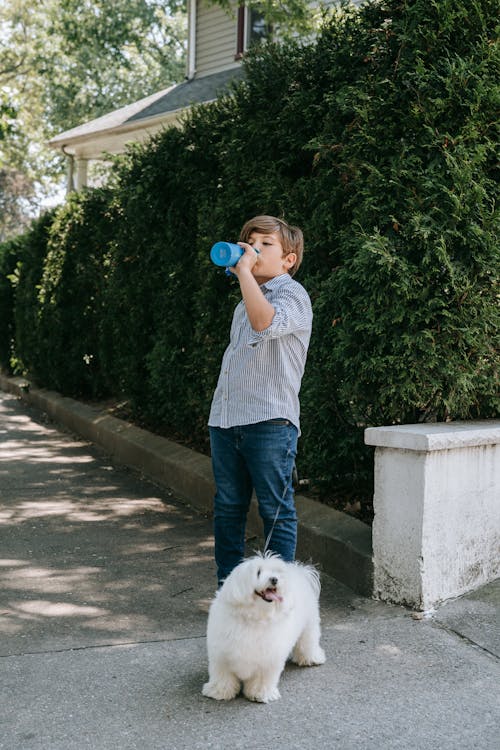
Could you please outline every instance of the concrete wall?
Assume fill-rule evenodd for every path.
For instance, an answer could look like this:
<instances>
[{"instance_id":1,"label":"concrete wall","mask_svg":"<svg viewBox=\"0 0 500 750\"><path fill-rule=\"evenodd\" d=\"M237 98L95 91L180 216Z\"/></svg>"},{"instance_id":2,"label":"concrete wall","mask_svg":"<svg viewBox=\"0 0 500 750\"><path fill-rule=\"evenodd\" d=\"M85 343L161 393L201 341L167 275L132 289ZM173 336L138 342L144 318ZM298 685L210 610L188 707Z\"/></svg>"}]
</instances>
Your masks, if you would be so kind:
<instances>
[{"instance_id":1,"label":"concrete wall","mask_svg":"<svg viewBox=\"0 0 500 750\"><path fill-rule=\"evenodd\" d=\"M366 429L365 443L376 446L373 542L374 566L374 592L376 597L426 610L440 602L460 595L500 576L500 422L489 421L415 425Z\"/></svg>"}]
</instances>

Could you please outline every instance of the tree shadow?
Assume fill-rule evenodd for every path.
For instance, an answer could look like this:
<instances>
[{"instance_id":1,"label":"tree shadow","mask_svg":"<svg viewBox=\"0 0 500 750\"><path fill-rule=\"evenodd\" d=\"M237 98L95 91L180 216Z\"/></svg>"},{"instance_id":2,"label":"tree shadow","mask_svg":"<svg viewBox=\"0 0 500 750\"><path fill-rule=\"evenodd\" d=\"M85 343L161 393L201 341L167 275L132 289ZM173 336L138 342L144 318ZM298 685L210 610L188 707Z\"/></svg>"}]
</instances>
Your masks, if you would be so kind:
<instances>
[{"instance_id":1,"label":"tree shadow","mask_svg":"<svg viewBox=\"0 0 500 750\"><path fill-rule=\"evenodd\" d=\"M115 467L92 446L44 425L37 414L25 419L22 408L13 400L1 399L2 432L0 439L0 614L1 653L22 653L204 635L208 602L215 589L211 522L206 518L175 500L169 491L137 476L133 471Z\"/></svg>"}]
</instances>

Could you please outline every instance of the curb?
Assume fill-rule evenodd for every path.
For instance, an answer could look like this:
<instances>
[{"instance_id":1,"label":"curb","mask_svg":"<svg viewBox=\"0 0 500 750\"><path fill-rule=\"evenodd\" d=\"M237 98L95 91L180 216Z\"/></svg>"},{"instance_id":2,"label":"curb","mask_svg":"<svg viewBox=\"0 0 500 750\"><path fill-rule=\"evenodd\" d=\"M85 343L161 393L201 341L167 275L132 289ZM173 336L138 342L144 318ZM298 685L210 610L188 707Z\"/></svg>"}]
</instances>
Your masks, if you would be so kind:
<instances>
[{"instance_id":1,"label":"curb","mask_svg":"<svg viewBox=\"0 0 500 750\"><path fill-rule=\"evenodd\" d=\"M117 462L139 471L163 486L170 488L179 499L205 514L211 514L213 497L215 490L209 458L190 449L87 405L53 391L35 388L24 378L6 376L0 373L0 389L9 392L46 413L52 420L100 447ZM332 508L300 495L295 495L298 518L298 534L297 557L304 560L310 559L324 571L363 596L373 596L372 530L360 521ZM248 531L261 537L261 525L255 502L252 504L248 520Z\"/></svg>"}]
</instances>

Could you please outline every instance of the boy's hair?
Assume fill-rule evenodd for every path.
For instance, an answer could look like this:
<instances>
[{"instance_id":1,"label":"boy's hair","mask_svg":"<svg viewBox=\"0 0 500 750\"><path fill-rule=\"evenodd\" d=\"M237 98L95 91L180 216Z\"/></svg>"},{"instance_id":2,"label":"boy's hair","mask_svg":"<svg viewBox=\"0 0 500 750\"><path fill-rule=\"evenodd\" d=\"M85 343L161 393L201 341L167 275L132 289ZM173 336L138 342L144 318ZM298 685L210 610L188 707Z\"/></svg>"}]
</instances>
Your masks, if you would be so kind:
<instances>
[{"instance_id":1,"label":"boy's hair","mask_svg":"<svg viewBox=\"0 0 500 750\"><path fill-rule=\"evenodd\" d=\"M303 234L300 228L290 225L283 220L272 216L261 215L248 220L241 229L239 240L243 242L248 242L250 235L254 232L265 234L277 233L282 244L285 257L290 253L295 253L297 257L295 264L288 271L291 276L295 274L299 267L302 261L304 247Z\"/></svg>"}]
</instances>

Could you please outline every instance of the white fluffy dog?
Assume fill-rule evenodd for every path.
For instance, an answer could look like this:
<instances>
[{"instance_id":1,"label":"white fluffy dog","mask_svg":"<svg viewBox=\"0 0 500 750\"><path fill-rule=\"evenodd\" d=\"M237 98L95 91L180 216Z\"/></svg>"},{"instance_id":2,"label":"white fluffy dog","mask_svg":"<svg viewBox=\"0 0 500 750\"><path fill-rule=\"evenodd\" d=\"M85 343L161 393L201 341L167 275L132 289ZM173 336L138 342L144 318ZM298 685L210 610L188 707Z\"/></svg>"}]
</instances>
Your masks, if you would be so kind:
<instances>
[{"instance_id":1,"label":"white fluffy dog","mask_svg":"<svg viewBox=\"0 0 500 750\"><path fill-rule=\"evenodd\" d=\"M243 683L243 693L250 700L266 703L280 698L278 683L288 657L292 653L292 661L301 666L319 665L325 661L325 654L319 643L320 637L319 599L320 587L319 575L313 567L297 563L285 563L278 556L267 554L249 558L236 567L227 578L212 603L208 617L207 640L209 667L209 680L203 687L203 695L219 700L229 700L237 696Z\"/></svg>"}]
</instances>

